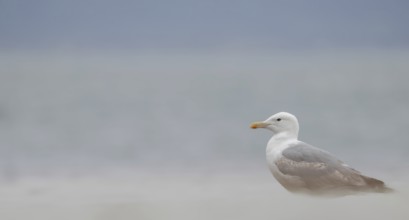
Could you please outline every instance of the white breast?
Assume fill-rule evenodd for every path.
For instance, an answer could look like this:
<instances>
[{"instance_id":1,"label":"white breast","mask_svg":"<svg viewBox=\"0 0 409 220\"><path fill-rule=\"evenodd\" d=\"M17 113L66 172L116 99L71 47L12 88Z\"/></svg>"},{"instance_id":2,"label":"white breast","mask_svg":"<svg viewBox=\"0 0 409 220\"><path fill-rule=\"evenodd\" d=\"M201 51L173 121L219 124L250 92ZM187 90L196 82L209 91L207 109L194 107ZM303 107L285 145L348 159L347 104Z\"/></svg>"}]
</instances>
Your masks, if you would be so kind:
<instances>
[{"instance_id":1,"label":"white breast","mask_svg":"<svg viewBox=\"0 0 409 220\"><path fill-rule=\"evenodd\" d=\"M282 156L282 152L287 148L291 146L293 144L297 144L295 143L299 141L298 140L290 139L279 139L272 137L269 141L267 145L266 152L267 161L268 161L270 165L270 161L273 162L278 159Z\"/></svg>"},{"instance_id":2,"label":"white breast","mask_svg":"<svg viewBox=\"0 0 409 220\"><path fill-rule=\"evenodd\" d=\"M274 177L285 187L289 190L292 191L293 184L289 184L294 182L294 187L298 187L301 184L297 178L290 176L284 175L284 174L280 172L275 163L275 161L281 158L282 156L282 152L287 148L298 141L298 140L291 139L293 140L287 140L289 139L282 141L273 138L271 138L267 145L266 154L267 163L270 170Z\"/></svg>"}]
</instances>

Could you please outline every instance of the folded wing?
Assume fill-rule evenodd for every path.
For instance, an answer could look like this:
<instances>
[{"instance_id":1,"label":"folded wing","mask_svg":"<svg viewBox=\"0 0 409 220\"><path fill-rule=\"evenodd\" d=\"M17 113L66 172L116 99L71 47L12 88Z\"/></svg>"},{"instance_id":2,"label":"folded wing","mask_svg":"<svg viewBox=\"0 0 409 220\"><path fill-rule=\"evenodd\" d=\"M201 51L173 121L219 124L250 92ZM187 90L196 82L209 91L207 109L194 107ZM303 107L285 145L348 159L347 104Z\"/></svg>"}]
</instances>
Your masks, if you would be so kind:
<instances>
[{"instance_id":1,"label":"folded wing","mask_svg":"<svg viewBox=\"0 0 409 220\"><path fill-rule=\"evenodd\" d=\"M340 190L359 191L377 191L381 192L387 189L382 181L362 175L361 173L345 164L329 153L302 142L298 142L283 151L281 158L275 161L275 163L278 169L282 174L297 178L301 182L303 183L303 188L313 192L324 192Z\"/></svg>"}]
</instances>

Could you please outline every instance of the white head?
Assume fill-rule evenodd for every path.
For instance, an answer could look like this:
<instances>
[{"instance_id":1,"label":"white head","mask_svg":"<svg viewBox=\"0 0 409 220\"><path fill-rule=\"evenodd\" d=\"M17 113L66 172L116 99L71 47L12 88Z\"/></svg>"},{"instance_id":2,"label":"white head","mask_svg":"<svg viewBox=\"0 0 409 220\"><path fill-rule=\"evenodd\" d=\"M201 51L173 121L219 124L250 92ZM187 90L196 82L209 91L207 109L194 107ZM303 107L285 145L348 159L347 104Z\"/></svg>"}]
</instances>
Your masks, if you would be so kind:
<instances>
[{"instance_id":1,"label":"white head","mask_svg":"<svg viewBox=\"0 0 409 220\"><path fill-rule=\"evenodd\" d=\"M297 138L299 130L299 126L297 118L293 115L289 113L285 112L280 112L278 113L273 115L264 121L260 122L256 122L252 123L250 127L254 129L260 128L264 128L269 130L273 132L273 135L280 134L280 133Z\"/></svg>"}]
</instances>

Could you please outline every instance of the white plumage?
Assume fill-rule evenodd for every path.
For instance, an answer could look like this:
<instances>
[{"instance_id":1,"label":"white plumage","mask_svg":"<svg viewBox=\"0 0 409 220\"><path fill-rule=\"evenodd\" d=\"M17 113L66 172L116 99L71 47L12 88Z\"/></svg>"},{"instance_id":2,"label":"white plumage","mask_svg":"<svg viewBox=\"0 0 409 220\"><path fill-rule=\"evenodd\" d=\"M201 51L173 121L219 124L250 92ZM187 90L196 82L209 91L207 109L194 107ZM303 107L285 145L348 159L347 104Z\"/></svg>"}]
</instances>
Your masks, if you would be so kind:
<instances>
[{"instance_id":1,"label":"white plumage","mask_svg":"<svg viewBox=\"0 0 409 220\"><path fill-rule=\"evenodd\" d=\"M251 128L264 128L273 132L273 135L267 144L266 153L267 162L270 170L273 175L281 185L291 192L318 195L345 195L360 192L387 192L392 191L382 181L362 175L361 173L345 164L334 156L327 152L298 140L299 125L296 117L290 113L280 112L270 117L266 120L262 122L256 122L251 125Z\"/></svg>"}]
</instances>

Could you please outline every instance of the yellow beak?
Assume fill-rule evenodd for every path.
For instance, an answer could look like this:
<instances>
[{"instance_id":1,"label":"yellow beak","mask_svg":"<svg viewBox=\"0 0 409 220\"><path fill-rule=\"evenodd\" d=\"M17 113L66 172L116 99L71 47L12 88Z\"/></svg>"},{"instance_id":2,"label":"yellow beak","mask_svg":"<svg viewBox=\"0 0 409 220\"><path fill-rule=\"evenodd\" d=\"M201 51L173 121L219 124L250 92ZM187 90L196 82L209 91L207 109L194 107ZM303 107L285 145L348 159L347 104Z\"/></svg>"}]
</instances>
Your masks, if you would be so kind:
<instances>
[{"instance_id":1,"label":"yellow beak","mask_svg":"<svg viewBox=\"0 0 409 220\"><path fill-rule=\"evenodd\" d=\"M263 122L255 122L251 124L250 127L250 128L255 129L260 128L264 128L270 125L270 124Z\"/></svg>"}]
</instances>

